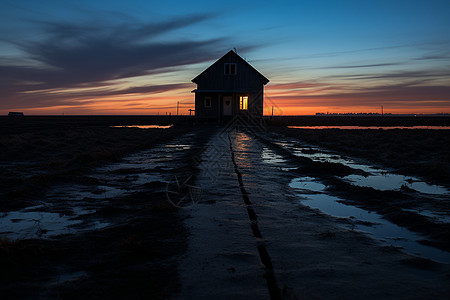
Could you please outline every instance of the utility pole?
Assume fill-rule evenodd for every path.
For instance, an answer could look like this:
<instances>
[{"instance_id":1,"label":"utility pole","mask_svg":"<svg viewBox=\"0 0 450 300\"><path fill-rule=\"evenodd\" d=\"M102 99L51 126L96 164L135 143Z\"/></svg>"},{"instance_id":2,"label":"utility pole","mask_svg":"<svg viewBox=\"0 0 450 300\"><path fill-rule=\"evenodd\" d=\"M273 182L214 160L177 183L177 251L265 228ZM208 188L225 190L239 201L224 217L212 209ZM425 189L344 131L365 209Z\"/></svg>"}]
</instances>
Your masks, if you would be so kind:
<instances>
[{"instance_id":1,"label":"utility pole","mask_svg":"<svg viewBox=\"0 0 450 300\"><path fill-rule=\"evenodd\" d=\"M273 120L273 104L272 107L272 117L271 117Z\"/></svg>"},{"instance_id":2,"label":"utility pole","mask_svg":"<svg viewBox=\"0 0 450 300\"><path fill-rule=\"evenodd\" d=\"M383 116L384 115L383 106L382 104L381 106L381 116Z\"/></svg>"},{"instance_id":3,"label":"utility pole","mask_svg":"<svg viewBox=\"0 0 450 300\"><path fill-rule=\"evenodd\" d=\"M179 114L179 101L177 101L177 117Z\"/></svg>"}]
</instances>

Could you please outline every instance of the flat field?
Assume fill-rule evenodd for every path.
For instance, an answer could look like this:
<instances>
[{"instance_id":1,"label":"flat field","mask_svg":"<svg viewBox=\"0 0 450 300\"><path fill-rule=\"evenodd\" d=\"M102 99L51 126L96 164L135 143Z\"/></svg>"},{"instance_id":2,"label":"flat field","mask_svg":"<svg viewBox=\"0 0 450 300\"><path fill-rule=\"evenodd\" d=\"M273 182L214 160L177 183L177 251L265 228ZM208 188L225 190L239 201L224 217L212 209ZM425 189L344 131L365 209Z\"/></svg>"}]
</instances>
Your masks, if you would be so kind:
<instances>
[{"instance_id":1,"label":"flat field","mask_svg":"<svg viewBox=\"0 0 450 300\"><path fill-rule=\"evenodd\" d=\"M449 277L449 258L450 171L450 130L387 130L291 129L284 125L304 125L303 121L277 120L262 131L242 126L238 128L206 124L195 124L192 119L153 117L26 117L0 119L0 294L10 298L186 298L212 295L223 290L222 298L227 298L227 290L248 298L265 294L252 294L250 281L256 278L265 285L267 274L272 274L267 293L277 293L286 298L345 297L388 298L430 296L444 299L448 289L445 284ZM304 200L312 195L324 195L329 198L336 197L347 206L363 209L420 236L418 244L440 250L441 260L412 254L408 249L387 244L372 236L353 230L358 226L377 227L375 223L358 220L354 216L338 217L310 206ZM405 180L396 187L383 189L368 181L377 172ZM239 240L238 236L252 232L257 218L264 239ZM112 126L173 124L169 129L146 129ZM308 125L348 125L348 119L337 118ZM222 248L223 241L211 242L213 235L220 237L223 232L233 250ZM250 268L258 254L263 240L266 245L266 256ZM301 183L308 187L299 189L304 196L297 198L293 183ZM253 270L259 274L244 275L243 270ZM376 280L387 289L384 293L376 285ZM200 213L205 206L209 212L207 218ZM272 270L266 265L270 255L273 263ZM207 227L207 232L197 228L198 223ZM223 206L227 199L238 204ZM446 125L434 120L431 125ZM193 241L203 246L196 250ZM424 125L415 123L409 119L408 125Z\"/></svg>"}]
</instances>

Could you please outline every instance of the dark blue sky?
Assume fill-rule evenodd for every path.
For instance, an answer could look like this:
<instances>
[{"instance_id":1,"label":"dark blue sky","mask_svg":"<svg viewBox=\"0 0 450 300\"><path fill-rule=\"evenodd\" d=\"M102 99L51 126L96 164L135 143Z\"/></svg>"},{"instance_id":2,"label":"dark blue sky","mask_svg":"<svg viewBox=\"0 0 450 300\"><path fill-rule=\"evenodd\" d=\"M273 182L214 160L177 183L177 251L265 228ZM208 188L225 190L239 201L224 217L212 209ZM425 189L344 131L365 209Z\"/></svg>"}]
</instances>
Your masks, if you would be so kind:
<instances>
[{"instance_id":1,"label":"dark blue sky","mask_svg":"<svg viewBox=\"0 0 450 300\"><path fill-rule=\"evenodd\" d=\"M268 109L275 105L277 114L308 114L327 111L342 112L377 111L382 104L388 112L450 112L450 1L444 1L246 1L59 1L3 0L0 4L0 113L17 110L35 114L127 114L131 113L148 114L175 110L176 101L181 101L183 111L193 106L193 95L189 92L196 87L189 81L229 50L237 47L238 53L271 80L266 89L266 104Z\"/></svg>"}]
</instances>

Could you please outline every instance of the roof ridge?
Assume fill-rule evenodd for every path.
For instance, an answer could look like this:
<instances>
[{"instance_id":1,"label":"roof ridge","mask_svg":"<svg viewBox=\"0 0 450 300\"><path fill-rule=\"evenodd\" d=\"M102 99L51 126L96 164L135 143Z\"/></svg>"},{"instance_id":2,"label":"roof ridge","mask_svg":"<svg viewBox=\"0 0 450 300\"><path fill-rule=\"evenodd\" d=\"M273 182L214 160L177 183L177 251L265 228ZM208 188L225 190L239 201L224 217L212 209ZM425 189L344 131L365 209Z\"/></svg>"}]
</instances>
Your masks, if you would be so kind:
<instances>
[{"instance_id":1,"label":"roof ridge","mask_svg":"<svg viewBox=\"0 0 450 300\"><path fill-rule=\"evenodd\" d=\"M207 68L204 70L193 79L191 81L195 83L197 83L196 80L201 76L208 70L213 66L216 64L225 57L230 54L234 55L240 59L244 62L253 70L264 79L265 83L263 84L266 84L270 81L266 77L257 70L249 63L247 61L234 51L232 50L228 51L228 52L218 59Z\"/></svg>"}]
</instances>

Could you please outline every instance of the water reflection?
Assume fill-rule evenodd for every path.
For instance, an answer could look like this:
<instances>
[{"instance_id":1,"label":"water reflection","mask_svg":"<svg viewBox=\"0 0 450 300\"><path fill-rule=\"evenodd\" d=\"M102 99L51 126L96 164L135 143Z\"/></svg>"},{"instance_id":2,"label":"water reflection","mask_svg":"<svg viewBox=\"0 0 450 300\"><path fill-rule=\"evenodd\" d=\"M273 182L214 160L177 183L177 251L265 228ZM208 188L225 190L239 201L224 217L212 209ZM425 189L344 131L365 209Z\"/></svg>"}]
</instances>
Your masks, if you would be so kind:
<instances>
[{"instance_id":1,"label":"water reflection","mask_svg":"<svg viewBox=\"0 0 450 300\"><path fill-rule=\"evenodd\" d=\"M340 203L340 198L326 194L325 190L326 186L311 177L300 177L291 181L290 187L295 189L302 204L319 210L329 215L342 218L348 218L354 220L354 225L356 229L370 234L380 240L394 246L403 248L406 252L426 258L445 263L450 263L450 253L436 248L417 243L422 237L404 228L398 226L384 219L376 213L364 210L353 206Z\"/></svg>"},{"instance_id":2,"label":"water reflection","mask_svg":"<svg viewBox=\"0 0 450 300\"><path fill-rule=\"evenodd\" d=\"M283 156L278 155L268 148L267 147L263 147L261 155L261 157L263 160L263 162L271 164L277 164L285 162L285 160L281 157Z\"/></svg>"},{"instance_id":3,"label":"water reflection","mask_svg":"<svg viewBox=\"0 0 450 300\"><path fill-rule=\"evenodd\" d=\"M165 145L160 145L125 157L119 162L109 163L96 168L88 175L93 183L79 184L70 183L51 187L45 196L45 205L34 206L21 210L0 214L0 235L9 239L46 238L57 235L99 229L109 226L108 222L104 221L102 216L95 214L109 204L109 199L131 195L134 192L148 189L148 185L154 183L162 189L161 183L172 180L165 170L172 170L177 163L178 154L191 147L191 136L185 135Z\"/></svg>"},{"instance_id":4,"label":"water reflection","mask_svg":"<svg viewBox=\"0 0 450 300\"><path fill-rule=\"evenodd\" d=\"M448 189L442 186L429 184L418 178L410 176L406 176L392 173L385 169L377 168L363 163L357 162L349 158L345 158L339 155L314 146L299 146L292 142L286 141L280 141L277 144L285 148L292 150L293 154L300 157L305 157L318 162L327 162L343 164L354 169L358 169L370 174L369 176L357 175L353 174L342 178L355 185L365 187L369 187L380 190L399 190L405 186L411 189L422 193L429 194L441 195L450 193Z\"/></svg>"},{"instance_id":5,"label":"water reflection","mask_svg":"<svg viewBox=\"0 0 450 300\"><path fill-rule=\"evenodd\" d=\"M324 184L317 182L314 178L310 177L301 177L303 178L298 178L291 181L290 186L290 187L294 188L298 190L302 190L303 193L308 193L312 191L315 192L322 192L326 187Z\"/></svg>"},{"instance_id":6,"label":"water reflection","mask_svg":"<svg viewBox=\"0 0 450 300\"><path fill-rule=\"evenodd\" d=\"M31 207L20 211L15 211L3 214L0 219L0 233L2 236L6 236L11 239L41 237L46 237L61 234L68 233L71 231L70 226L78 224L82 222L81 220L75 220L67 216L56 213L37 211L32 211L38 207Z\"/></svg>"},{"instance_id":7,"label":"water reflection","mask_svg":"<svg viewBox=\"0 0 450 300\"><path fill-rule=\"evenodd\" d=\"M355 185L365 187L371 187L375 189L382 190L400 190L404 187L421 192L427 194L445 194L449 192L446 188L436 185L430 185L426 183L415 178L406 176L378 171L374 175L370 175L366 177L359 175L349 175L342 178L350 182Z\"/></svg>"},{"instance_id":8,"label":"water reflection","mask_svg":"<svg viewBox=\"0 0 450 300\"><path fill-rule=\"evenodd\" d=\"M164 147L169 148L175 148L181 150L186 150L191 149L191 145L179 144L169 144Z\"/></svg>"},{"instance_id":9,"label":"water reflection","mask_svg":"<svg viewBox=\"0 0 450 300\"><path fill-rule=\"evenodd\" d=\"M382 130L405 129L415 129L438 130L449 130L450 126L287 126L288 128L301 129L313 129L317 130L324 129L333 129L356 130L363 130L368 129L377 130L382 129Z\"/></svg>"},{"instance_id":10,"label":"water reflection","mask_svg":"<svg viewBox=\"0 0 450 300\"><path fill-rule=\"evenodd\" d=\"M169 125L125 125L115 126L111 126L109 127L116 128L132 128L149 129L167 129L173 126L173 124Z\"/></svg>"},{"instance_id":11,"label":"water reflection","mask_svg":"<svg viewBox=\"0 0 450 300\"><path fill-rule=\"evenodd\" d=\"M250 142L251 138L251 137L244 133L240 132L235 132L234 134L234 138L232 138L233 148L234 151L236 156L235 157L238 162L239 166L242 168L247 168L251 167L251 161L248 156L251 152L249 140Z\"/></svg>"}]
</instances>

